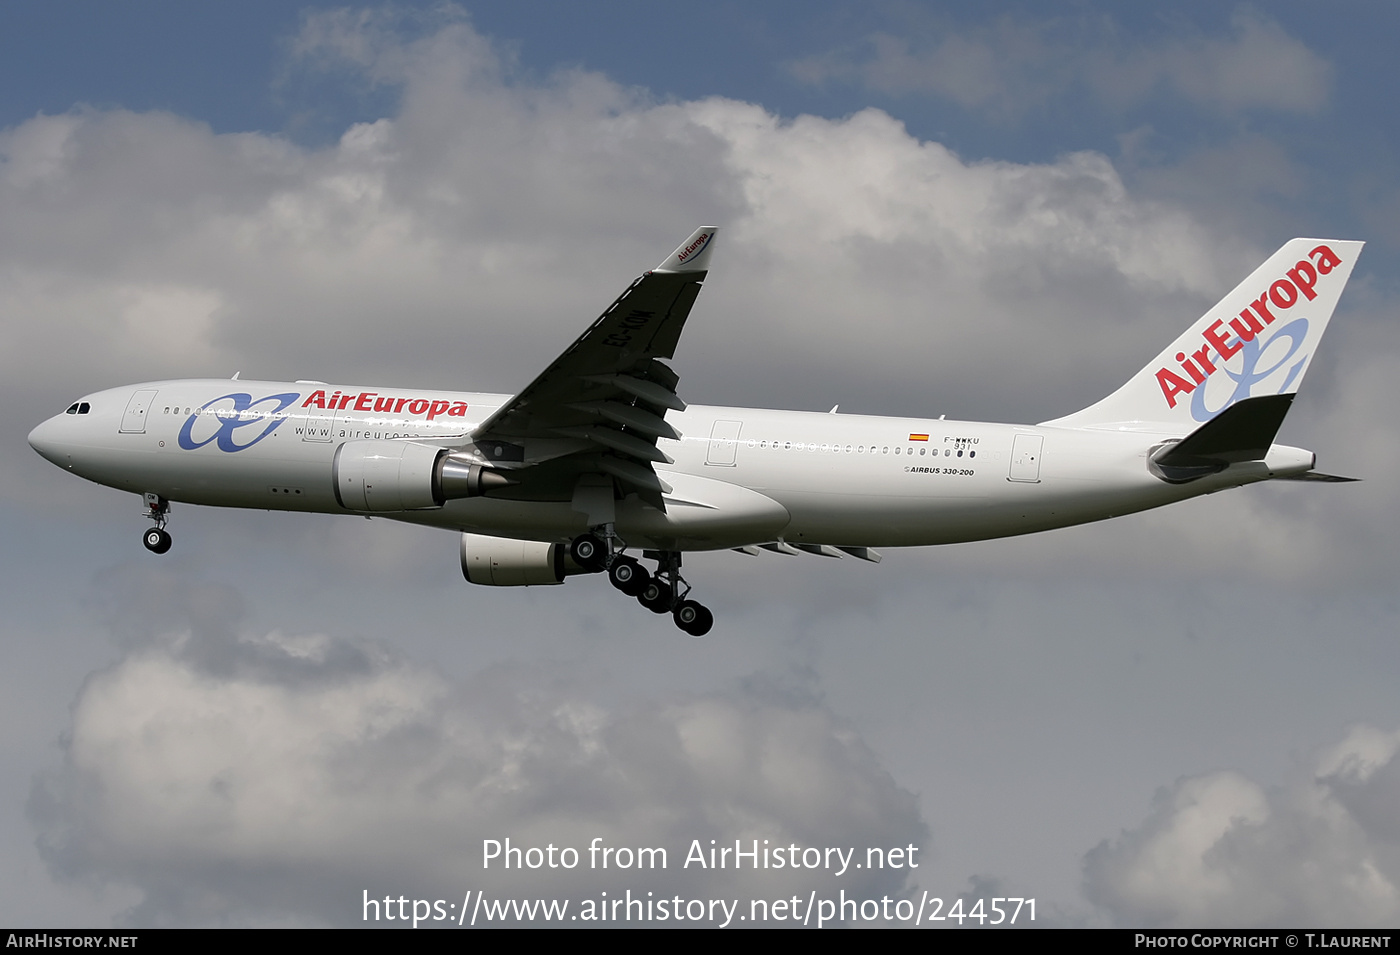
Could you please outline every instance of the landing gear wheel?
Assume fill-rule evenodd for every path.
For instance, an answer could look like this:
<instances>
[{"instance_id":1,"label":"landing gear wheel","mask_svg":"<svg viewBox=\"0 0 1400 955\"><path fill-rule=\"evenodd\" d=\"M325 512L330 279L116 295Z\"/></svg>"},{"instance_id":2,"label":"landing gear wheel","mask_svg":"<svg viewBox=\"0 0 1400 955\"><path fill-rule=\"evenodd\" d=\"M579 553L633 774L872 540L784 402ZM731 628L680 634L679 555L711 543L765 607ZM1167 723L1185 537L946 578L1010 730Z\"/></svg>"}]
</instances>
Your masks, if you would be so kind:
<instances>
[{"instance_id":1,"label":"landing gear wheel","mask_svg":"<svg viewBox=\"0 0 1400 955\"><path fill-rule=\"evenodd\" d=\"M631 557L617 557L608 570L609 580L615 588L630 596L639 597L652 579L650 573Z\"/></svg>"},{"instance_id":2,"label":"landing gear wheel","mask_svg":"<svg viewBox=\"0 0 1400 955\"><path fill-rule=\"evenodd\" d=\"M148 550L156 554L163 554L170 550L172 543L171 535L162 528L152 528L144 533L143 544Z\"/></svg>"},{"instance_id":3,"label":"landing gear wheel","mask_svg":"<svg viewBox=\"0 0 1400 955\"><path fill-rule=\"evenodd\" d=\"M608 548L602 539L590 533L586 533L574 539L570 545L570 555L574 562L589 573L596 573L605 569L607 565Z\"/></svg>"},{"instance_id":4,"label":"landing gear wheel","mask_svg":"<svg viewBox=\"0 0 1400 955\"><path fill-rule=\"evenodd\" d=\"M662 614L672 611L672 595L671 590L667 583L653 576L637 596L638 602L644 607L656 614Z\"/></svg>"},{"instance_id":5,"label":"landing gear wheel","mask_svg":"<svg viewBox=\"0 0 1400 955\"><path fill-rule=\"evenodd\" d=\"M703 636L709 632L713 625L713 614L706 608L697 602L690 600L682 600L675 608L673 615L676 625L685 632L692 636L698 637Z\"/></svg>"}]
</instances>

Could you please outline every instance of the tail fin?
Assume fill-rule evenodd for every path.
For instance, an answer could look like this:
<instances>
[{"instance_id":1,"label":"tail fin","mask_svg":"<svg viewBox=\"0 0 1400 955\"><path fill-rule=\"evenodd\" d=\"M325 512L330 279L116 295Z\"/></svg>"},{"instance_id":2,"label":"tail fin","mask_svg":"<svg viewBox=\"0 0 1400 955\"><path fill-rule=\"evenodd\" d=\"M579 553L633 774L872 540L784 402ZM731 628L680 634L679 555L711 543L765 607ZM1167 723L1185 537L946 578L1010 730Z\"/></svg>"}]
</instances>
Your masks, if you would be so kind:
<instances>
[{"instance_id":1,"label":"tail fin","mask_svg":"<svg viewBox=\"0 0 1400 955\"><path fill-rule=\"evenodd\" d=\"M1081 411L1043 424L1063 427L1189 433L1235 403L1252 397L1295 394L1341 295L1362 247L1362 242L1297 238L1287 243L1160 354L1114 393Z\"/></svg>"}]
</instances>

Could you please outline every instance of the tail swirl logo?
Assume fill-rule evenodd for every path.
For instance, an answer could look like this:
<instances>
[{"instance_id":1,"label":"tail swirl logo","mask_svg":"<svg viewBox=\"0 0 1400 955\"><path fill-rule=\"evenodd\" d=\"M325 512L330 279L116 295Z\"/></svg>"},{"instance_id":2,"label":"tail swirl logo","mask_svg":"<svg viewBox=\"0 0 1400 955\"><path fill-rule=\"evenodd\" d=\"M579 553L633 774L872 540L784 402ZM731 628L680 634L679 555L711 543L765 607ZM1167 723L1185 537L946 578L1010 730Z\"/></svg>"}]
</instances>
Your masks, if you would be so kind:
<instances>
[{"instance_id":1,"label":"tail swirl logo","mask_svg":"<svg viewBox=\"0 0 1400 955\"><path fill-rule=\"evenodd\" d=\"M1205 387L1197 387L1191 397L1191 415L1198 422L1208 421L1236 402L1250 397L1255 385L1272 376L1290 363L1303 345L1307 337L1309 322L1303 317L1280 327L1265 341L1255 338L1240 342L1241 366L1238 372L1222 366L1221 370L1234 382L1235 388L1228 398L1216 409L1207 408ZM1269 346L1286 338L1289 342L1287 349L1267 368L1258 370L1258 363ZM1275 393L1284 394L1302 370L1309 356L1303 354L1289 370Z\"/></svg>"}]
</instances>

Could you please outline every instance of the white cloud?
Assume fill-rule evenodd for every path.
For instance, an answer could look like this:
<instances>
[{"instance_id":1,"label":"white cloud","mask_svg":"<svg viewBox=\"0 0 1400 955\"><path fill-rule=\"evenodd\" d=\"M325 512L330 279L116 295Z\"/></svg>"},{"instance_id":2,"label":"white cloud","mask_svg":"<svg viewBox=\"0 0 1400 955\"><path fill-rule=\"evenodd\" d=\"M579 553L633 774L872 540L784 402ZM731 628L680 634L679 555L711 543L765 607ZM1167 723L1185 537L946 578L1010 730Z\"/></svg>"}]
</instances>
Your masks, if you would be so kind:
<instances>
[{"instance_id":1,"label":"white cloud","mask_svg":"<svg viewBox=\"0 0 1400 955\"><path fill-rule=\"evenodd\" d=\"M658 259L697 220L718 220L727 242L698 319L711 333L688 336L683 359L762 362L770 379L850 374L852 360L972 384L979 378L948 356L1000 338L1008 361L1049 364L1032 375L1062 380L1078 318L1135 299L1134 323L1184 292L1197 301L1223 283L1239 250L1218 265L1220 243L1173 209L1132 199L1105 158L1081 153L1049 165L967 164L936 143L921 143L878 110L837 121L805 116L788 123L755 106L722 99L656 106L593 75L565 74L536 86L426 67L408 74L399 115L351 128L332 148L308 151L260 134L217 136L203 126L166 115L86 112L34 120L0 134L0 151L14 172L0 199L9 288L47 291L7 305L2 320L29 338L28 357L60 354L51 342L92 336L96 348L64 352L63 366L79 373L168 328L169 314L157 308L150 327L112 324L122 305L74 308L73 289L121 300L133 288L173 288L219 307L205 340L123 361L132 374L176 375L254 366L328 376L405 370L453 382L494 369L495 386L507 390L549 358L633 274ZM473 58L479 39L460 24L434 36L421 57L450 63ZM778 354L815 363L808 371L772 367ZM507 376L495 355L522 354ZM452 360L423 341L459 345Z\"/></svg>"},{"instance_id":2,"label":"white cloud","mask_svg":"<svg viewBox=\"0 0 1400 955\"><path fill-rule=\"evenodd\" d=\"M776 898L834 888L865 896L899 892L907 872L712 871L682 866L693 840L807 846L923 846L928 836L912 795L898 787L857 734L816 701L751 685L733 691L611 710L545 667L498 667L458 684L371 643L321 635L234 632L237 599L225 589L180 578L129 579L119 585L126 603L109 619L131 649L119 663L89 678L75 703L62 768L38 780L30 803L45 857L56 874L99 885L135 887L144 898L128 917L135 924L355 924L364 895L459 899L468 887L493 893L584 897L624 890L662 895ZM584 861L571 872L483 870L483 840L509 838L514 846L575 847ZM594 870L585 850L597 836L603 846L667 848L666 871Z\"/></svg>"},{"instance_id":3,"label":"white cloud","mask_svg":"<svg viewBox=\"0 0 1400 955\"><path fill-rule=\"evenodd\" d=\"M1119 925L1161 928L1264 927L1299 924L1317 928L1377 928L1393 926L1400 917L1400 766L1394 758L1400 749L1400 734L1362 725L1351 728L1343 740L1315 757L1312 774L1277 791L1268 791L1236 772L1222 771L1182 780L1157 796L1152 814L1140 827L1102 844L1086 856L1086 893Z\"/></svg>"}]
</instances>

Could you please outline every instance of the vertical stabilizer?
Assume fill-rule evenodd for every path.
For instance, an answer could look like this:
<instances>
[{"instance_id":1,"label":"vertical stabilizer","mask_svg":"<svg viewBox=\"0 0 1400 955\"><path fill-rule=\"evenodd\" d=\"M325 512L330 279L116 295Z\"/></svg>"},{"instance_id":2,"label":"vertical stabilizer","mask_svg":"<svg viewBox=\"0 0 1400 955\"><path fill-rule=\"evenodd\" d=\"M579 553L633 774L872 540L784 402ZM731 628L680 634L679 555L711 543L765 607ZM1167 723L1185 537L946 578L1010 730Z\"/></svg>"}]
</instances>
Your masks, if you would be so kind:
<instances>
[{"instance_id":1,"label":"vertical stabilizer","mask_svg":"<svg viewBox=\"0 0 1400 955\"><path fill-rule=\"evenodd\" d=\"M1118 390L1086 409L1043 424L1062 427L1190 433L1235 403L1251 397L1294 394L1298 389L1362 248L1363 242L1296 238L1285 245Z\"/></svg>"}]
</instances>

